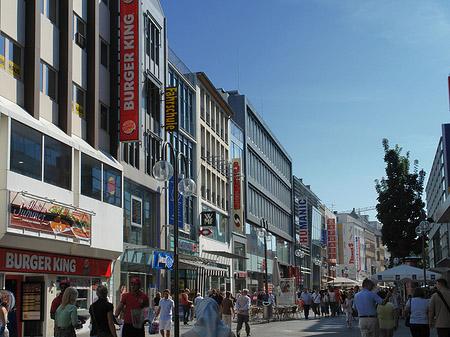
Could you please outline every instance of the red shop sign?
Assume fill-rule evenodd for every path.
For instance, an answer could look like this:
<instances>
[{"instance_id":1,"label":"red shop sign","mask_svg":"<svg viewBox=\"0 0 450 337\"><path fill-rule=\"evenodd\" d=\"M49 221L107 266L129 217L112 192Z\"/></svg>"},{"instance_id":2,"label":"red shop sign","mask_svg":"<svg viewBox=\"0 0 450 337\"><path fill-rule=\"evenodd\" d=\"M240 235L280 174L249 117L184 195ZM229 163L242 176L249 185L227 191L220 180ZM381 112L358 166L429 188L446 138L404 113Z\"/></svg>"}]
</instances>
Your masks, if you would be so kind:
<instances>
[{"instance_id":1,"label":"red shop sign","mask_svg":"<svg viewBox=\"0 0 450 337\"><path fill-rule=\"evenodd\" d=\"M18 272L37 273L54 274L75 275L104 277L111 277L111 261L107 260L51 254L36 252L0 248L0 270L8 272Z\"/></svg>"}]
</instances>

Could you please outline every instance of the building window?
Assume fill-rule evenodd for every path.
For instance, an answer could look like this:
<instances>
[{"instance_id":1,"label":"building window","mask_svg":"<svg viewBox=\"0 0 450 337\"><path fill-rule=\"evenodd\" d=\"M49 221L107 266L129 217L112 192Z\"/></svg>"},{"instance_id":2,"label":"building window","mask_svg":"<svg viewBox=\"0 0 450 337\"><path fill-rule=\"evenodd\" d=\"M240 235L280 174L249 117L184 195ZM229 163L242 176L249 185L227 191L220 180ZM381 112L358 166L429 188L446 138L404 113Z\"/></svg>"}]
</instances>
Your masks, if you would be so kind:
<instances>
[{"instance_id":1,"label":"building window","mask_svg":"<svg viewBox=\"0 0 450 337\"><path fill-rule=\"evenodd\" d=\"M109 4L108 5L109 1L107 0L102 0L102 1L108 8Z\"/></svg>"},{"instance_id":2,"label":"building window","mask_svg":"<svg viewBox=\"0 0 450 337\"><path fill-rule=\"evenodd\" d=\"M52 99L52 100L56 101L57 95L57 75L56 71L47 65L42 62L41 63L41 69L40 88L41 92L43 92ZM45 88L45 92L44 92L44 88Z\"/></svg>"},{"instance_id":3,"label":"building window","mask_svg":"<svg viewBox=\"0 0 450 337\"><path fill-rule=\"evenodd\" d=\"M86 44L86 23L78 16L74 14L74 25L75 25L74 29L75 35L74 34L75 42L80 48L84 49Z\"/></svg>"},{"instance_id":4,"label":"building window","mask_svg":"<svg viewBox=\"0 0 450 337\"><path fill-rule=\"evenodd\" d=\"M104 163L103 174L103 201L111 204L117 206L121 207L121 188L122 176L120 171L113 168L105 164Z\"/></svg>"},{"instance_id":5,"label":"building window","mask_svg":"<svg viewBox=\"0 0 450 337\"><path fill-rule=\"evenodd\" d=\"M18 122L12 119L11 132L11 144L10 167L11 171L36 179L41 180L42 178L42 135L41 133Z\"/></svg>"},{"instance_id":6,"label":"building window","mask_svg":"<svg viewBox=\"0 0 450 337\"><path fill-rule=\"evenodd\" d=\"M147 114L150 118L150 127L151 131L157 135L161 135L161 129L160 125L161 119L161 105L160 88L154 84L151 80L147 79L146 82L146 94L145 107Z\"/></svg>"},{"instance_id":7,"label":"building window","mask_svg":"<svg viewBox=\"0 0 450 337\"><path fill-rule=\"evenodd\" d=\"M100 127L107 132L108 132L108 120L109 118L108 107L103 104L100 104Z\"/></svg>"},{"instance_id":8,"label":"building window","mask_svg":"<svg viewBox=\"0 0 450 337\"><path fill-rule=\"evenodd\" d=\"M58 1L56 0L47 0L47 4L46 13L47 18L56 26L57 24L57 5Z\"/></svg>"},{"instance_id":9,"label":"building window","mask_svg":"<svg viewBox=\"0 0 450 337\"><path fill-rule=\"evenodd\" d=\"M82 153L81 160L81 194L101 201L101 181L102 177L101 172L101 161L96 160L89 156Z\"/></svg>"},{"instance_id":10,"label":"building window","mask_svg":"<svg viewBox=\"0 0 450 337\"><path fill-rule=\"evenodd\" d=\"M4 36L0 34L0 68L5 69L5 38Z\"/></svg>"},{"instance_id":11,"label":"building window","mask_svg":"<svg viewBox=\"0 0 450 337\"><path fill-rule=\"evenodd\" d=\"M107 43L102 40L100 40L101 45L100 52L100 57L101 63L104 67L108 69L108 51L109 47L108 47Z\"/></svg>"},{"instance_id":12,"label":"building window","mask_svg":"<svg viewBox=\"0 0 450 337\"><path fill-rule=\"evenodd\" d=\"M145 146L146 171L147 174L152 175L152 171L154 166L159 159L160 151L160 140L151 134L147 132L144 136Z\"/></svg>"},{"instance_id":13,"label":"building window","mask_svg":"<svg viewBox=\"0 0 450 337\"><path fill-rule=\"evenodd\" d=\"M50 137L45 136L44 141L44 181L51 184L67 189L71 189L72 148Z\"/></svg>"},{"instance_id":14,"label":"building window","mask_svg":"<svg viewBox=\"0 0 450 337\"><path fill-rule=\"evenodd\" d=\"M79 87L75 85L74 84L73 92L74 98L73 96L74 101L73 108L74 108L74 112L78 114L81 117L85 119L85 91Z\"/></svg>"},{"instance_id":15,"label":"building window","mask_svg":"<svg viewBox=\"0 0 450 337\"><path fill-rule=\"evenodd\" d=\"M131 199L131 225L134 226L138 227L142 227L142 199L134 196L132 196Z\"/></svg>"},{"instance_id":16,"label":"building window","mask_svg":"<svg viewBox=\"0 0 450 337\"><path fill-rule=\"evenodd\" d=\"M22 52L22 48L13 42L9 40L9 72L15 77L19 79L21 79Z\"/></svg>"}]
</instances>

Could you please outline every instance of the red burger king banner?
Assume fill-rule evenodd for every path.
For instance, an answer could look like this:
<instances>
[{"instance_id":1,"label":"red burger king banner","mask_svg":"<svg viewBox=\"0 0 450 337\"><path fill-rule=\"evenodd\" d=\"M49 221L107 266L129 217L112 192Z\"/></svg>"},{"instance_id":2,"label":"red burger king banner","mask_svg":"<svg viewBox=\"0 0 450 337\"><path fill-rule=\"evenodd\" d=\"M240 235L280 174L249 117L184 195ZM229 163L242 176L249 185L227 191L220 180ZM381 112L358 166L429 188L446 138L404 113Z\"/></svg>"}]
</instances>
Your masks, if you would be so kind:
<instances>
[{"instance_id":1,"label":"red burger king banner","mask_svg":"<svg viewBox=\"0 0 450 337\"><path fill-rule=\"evenodd\" d=\"M16 250L14 249L0 248L0 270L7 272L45 273L50 274L78 275L102 277L111 277L111 261L107 260L79 257L60 255L29 251Z\"/></svg>"},{"instance_id":2,"label":"red burger king banner","mask_svg":"<svg viewBox=\"0 0 450 337\"><path fill-rule=\"evenodd\" d=\"M139 70L139 38L138 34L139 30L139 7L138 9L139 0L120 0L120 141L139 141L139 89L140 85Z\"/></svg>"}]
</instances>

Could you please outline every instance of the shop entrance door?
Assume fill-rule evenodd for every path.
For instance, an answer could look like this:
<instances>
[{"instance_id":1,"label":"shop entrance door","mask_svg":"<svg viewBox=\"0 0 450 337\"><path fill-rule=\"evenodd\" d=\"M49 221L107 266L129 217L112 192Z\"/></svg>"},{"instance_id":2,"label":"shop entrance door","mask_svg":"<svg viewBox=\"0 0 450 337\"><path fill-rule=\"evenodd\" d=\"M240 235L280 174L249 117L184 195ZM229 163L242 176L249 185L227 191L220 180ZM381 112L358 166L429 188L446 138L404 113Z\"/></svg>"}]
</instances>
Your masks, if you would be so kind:
<instances>
[{"instance_id":1,"label":"shop entrance door","mask_svg":"<svg viewBox=\"0 0 450 337\"><path fill-rule=\"evenodd\" d=\"M16 301L16 306L15 311L12 311L9 315L9 319L10 323L8 324L9 334L12 337L19 337L23 336L22 333L22 324L20 320L21 314L20 310L22 301L21 296L21 285L24 279L23 275L5 275L5 288L13 293Z\"/></svg>"}]
</instances>

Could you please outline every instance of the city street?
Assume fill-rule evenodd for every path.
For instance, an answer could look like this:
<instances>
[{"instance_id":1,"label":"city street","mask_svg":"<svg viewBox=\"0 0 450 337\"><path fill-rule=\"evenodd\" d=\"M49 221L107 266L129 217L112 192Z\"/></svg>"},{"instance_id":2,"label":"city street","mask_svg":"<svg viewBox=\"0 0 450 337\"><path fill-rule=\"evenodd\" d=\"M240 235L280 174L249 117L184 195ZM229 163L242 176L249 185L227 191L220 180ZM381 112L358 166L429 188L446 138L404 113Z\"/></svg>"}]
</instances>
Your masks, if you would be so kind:
<instances>
[{"instance_id":1,"label":"city street","mask_svg":"<svg viewBox=\"0 0 450 337\"><path fill-rule=\"evenodd\" d=\"M307 320L303 319L297 319L285 321L278 321L267 323L251 323L251 336L271 337L286 336L337 336L356 337L361 335L357 326L357 321L355 321L353 328L349 329L346 326L345 316L340 316L333 318L311 319ZM399 325L400 326L398 331L394 333L394 337L410 337L411 335L410 330L404 326L404 320L400 320ZM190 326L184 326L181 322L180 329L180 334L191 329L194 323L192 321ZM431 336L433 337L437 336L436 329L431 329ZM233 321L233 331L235 334L236 324ZM245 330L241 329L241 336L245 336ZM147 336L151 336L148 332L147 330Z\"/></svg>"}]
</instances>

